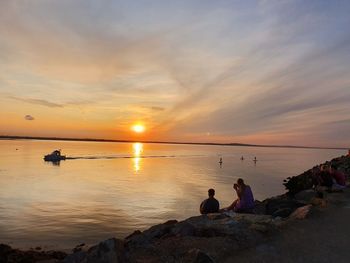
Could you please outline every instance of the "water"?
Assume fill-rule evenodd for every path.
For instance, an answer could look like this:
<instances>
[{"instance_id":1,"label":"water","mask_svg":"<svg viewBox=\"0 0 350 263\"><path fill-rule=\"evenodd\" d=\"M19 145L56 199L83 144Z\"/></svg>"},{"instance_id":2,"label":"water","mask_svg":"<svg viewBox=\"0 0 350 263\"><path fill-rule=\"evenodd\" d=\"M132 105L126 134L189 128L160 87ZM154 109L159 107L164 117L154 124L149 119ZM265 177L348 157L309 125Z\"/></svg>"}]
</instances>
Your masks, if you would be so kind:
<instances>
[{"instance_id":1,"label":"water","mask_svg":"<svg viewBox=\"0 0 350 263\"><path fill-rule=\"evenodd\" d=\"M126 143L78 142L22 140L0 140L0 243L5 243L21 248L40 246L47 249L55 248L64 249L71 248L80 243L92 244L113 236L122 238L138 229L142 230L170 219L180 220L198 214L200 202L207 197L207 188L215 188L217 197L222 207L227 206L236 198L231 185L241 176L251 187L257 200L284 193L283 181L286 177L298 174L320 163L346 153L340 150L299 149L184 145ZM55 149L62 149L62 153L72 158L55 165L43 161L43 156ZM224 160L221 168L218 162L221 156ZM243 162L239 159L242 155L246 158ZM256 156L258 160L255 164L252 160Z\"/></svg>"}]
</instances>

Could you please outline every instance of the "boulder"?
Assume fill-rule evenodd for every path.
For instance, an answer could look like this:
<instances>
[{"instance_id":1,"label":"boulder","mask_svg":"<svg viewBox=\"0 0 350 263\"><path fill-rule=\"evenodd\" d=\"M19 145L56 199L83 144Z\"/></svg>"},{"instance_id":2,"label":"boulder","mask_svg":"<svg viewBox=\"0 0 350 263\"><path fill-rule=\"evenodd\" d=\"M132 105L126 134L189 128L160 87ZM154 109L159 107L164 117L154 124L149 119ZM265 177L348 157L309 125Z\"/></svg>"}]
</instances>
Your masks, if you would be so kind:
<instances>
[{"instance_id":1,"label":"boulder","mask_svg":"<svg viewBox=\"0 0 350 263\"><path fill-rule=\"evenodd\" d=\"M160 238L170 233L171 231L171 230L178 221L176 220L170 220L166 222L165 223L153 226L147 230L143 231L142 234L146 236L147 240L148 239Z\"/></svg>"},{"instance_id":2,"label":"boulder","mask_svg":"<svg viewBox=\"0 0 350 263\"><path fill-rule=\"evenodd\" d=\"M184 257L184 262L195 263L214 263L214 260L208 255L204 252L199 249L192 249L188 251Z\"/></svg>"},{"instance_id":3,"label":"boulder","mask_svg":"<svg viewBox=\"0 0 350 263\"><path fill-rule=\"evenodd\" d=\"M289 216L293 211L293 209L288 207L284 207L286 208L281 208L277 210L274 212L273 212L272 216L274 217L278 217L285 218Z\"/></svg>"},{"instance_id":4,"label":"boulder","mask_svg":"<svg viewBox=\"0 0 350 263\"><path fill-rule=\"evenodd\" d=\"M262 202L257 200L255 200L255 203L253 213L256 214L266 214L266 202Z\"/></svg>"},{"instance_id":5,"label":"boulder","mask_svg":"<svg viewBox=\"0 0 350 263\"><path fill-rule=\"evenodd\" d=\"M266 213L273 216L274 217L280 216L281 217L285 217L289 216L289 214L299 207L303 206L304 204L299 202L299 201L293 199L285 196L280 196L278 197L265 200L266 204Z\"/></svg>"},{"instance_id":6,"label":"boulder","mask_svg":"<svg viewBox=\"0 0 350 263\"><path fill-rule=\"evenodd\" d=\"M312 205L308 204L310 205L308 205L301 207L297 208L289 217L289 219L305 219L309 214L311 210L312 206Z\"/></svg>"},{"instance_id":7,"label":"boulder","mask_svg":"<svg viewBox=\"0 0 350 263\"><path fill-rule=\"evenodd\" d=\"M171 231L171 234L175 236L193 236L195 233L195 226L194 226L188 222L184 221L177 224L176 225Z\"/></svg>"},{"instance_id":8,"label":"boulder","mask_svg":"<svg viewBox=\"0 0 350 263\"><path fill-rule=\"evenodd\" d=\"M67 256L63 261L63 263L110 263L125 262L124 255L124 242L121 240L113 238L101 242L97 245L92 247L87 251L79 251Z\"/></svg>"},{"instance_id":9,"label":"boulder","mask_svg":"<svg viewBox=\"0 0 350 263\"><path fill-rule=\"evenodd\" d=\"M299 201L302 202L309 203L313 198L317 196L317 192L316 192L312 189L308 189L299 192L295 194L294 198Z\"/></svg>"}]
</instances>

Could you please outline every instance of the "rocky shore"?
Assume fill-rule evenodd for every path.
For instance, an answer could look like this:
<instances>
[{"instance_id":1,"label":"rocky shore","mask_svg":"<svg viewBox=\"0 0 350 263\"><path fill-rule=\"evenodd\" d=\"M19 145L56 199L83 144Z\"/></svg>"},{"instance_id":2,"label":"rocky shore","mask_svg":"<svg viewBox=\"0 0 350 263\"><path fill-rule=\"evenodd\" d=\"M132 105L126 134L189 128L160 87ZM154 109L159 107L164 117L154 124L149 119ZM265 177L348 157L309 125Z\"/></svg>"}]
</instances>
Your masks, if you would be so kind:
<instances>
[{"instance_id":1,"label":"rocky shore","mask_svg":"<svg viewBox=\"0 0 350 263\"><path fill-rule=\"evenodd\" d=\"M328 233L327 227L333 231L334 238L332 246L350 243L350 235L344 234L350 232L350 228L345 228L337 224L342 224L340 220L350 220L350 214L347 209L350 204L350 189L346 188L341 192L333 193L324 189L315 191L312 187L312 168L302 174L288 179L284 183L288 193L279 196L267 199L261 202L256 201L255 214L219 213L192 217L182 221L171 220L143 231L136 231L124 239L111 238L91 247L81 244L74 248L70 254L57 251L42 251L38 250L22 251L0 244L0 263L11 262L47 262L77 263L138 262L264 262L323 262L330 255L339 262L347 262L346 255L338 252L339 247L335 247L335 255L331 255L321 242L318 244L317 240L324 240L323 232ZM326 162L326 164L337 164L340 170L350 175L350 157L344 156ZM320 226L320 231L309 231L315 226ZM312 255L312 250L319 254Z\"/></svg>"}]
</instances>

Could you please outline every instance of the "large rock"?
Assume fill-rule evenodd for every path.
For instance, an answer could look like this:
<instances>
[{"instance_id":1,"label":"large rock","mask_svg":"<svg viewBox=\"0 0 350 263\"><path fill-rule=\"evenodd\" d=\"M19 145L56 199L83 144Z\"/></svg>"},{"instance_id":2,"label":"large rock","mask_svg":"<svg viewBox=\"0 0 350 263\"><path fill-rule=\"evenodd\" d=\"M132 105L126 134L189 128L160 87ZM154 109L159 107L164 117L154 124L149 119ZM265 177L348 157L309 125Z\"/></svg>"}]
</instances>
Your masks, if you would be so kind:
<instances>
[{"instance_id":1,"label":"large rock","mask_svg":"<svg viewBox=\"0 0 350 263\"><path fill-rule=\"evenodd\" d=\"M312 205L308 204L310 205L308 205L301 207L297 208L289 217L291 219L305 219L309 214L311 210L312 206Z\"/></svg>"},{"instance_id":2,"label":"large rock","mask_svg":"<svg viewBox=\"0 0 350 263\"><path fill-rule=\"evenodd\" d=\"M64 259L63 263L112 263L125 262L124 249L124 242L118 239L112 238L101 242L97 245L92 247L87 251L79 251L68 256Z\"/></svg>"},{"instance_id":3,"label":"large rock","mask_svg":"<svg viewBox=\"0 0 350 263\"><path fill-rule=\"evenodd\" d=\"M214 260L208 255L204 252L199 249L190 249L186 254L184 258L184 262L195 263L214 263Z\"/></svg>"},{"instance_id":4,"label":"large rock","mask_svg":"<svg viewBox=\"0 0 350 263\"><path fill-rule=\"evenodd\" d=\"M303 206L304 204L294 199L290 198L287 196L280 196L278 197L277 197L265 200L266 204L266 212L268 215L272 215L275 217L286 217L290 215L293 211L299 207Z\"/></svg>"},{"instance_id":5,"label":"large rock","mask_svg":"<svg viewBox=\"0 0 350 263\"><path fill-rule=\"evenodd\" d=\"M317 192L316 192L312 189L309 189L301 191L296 194L295 194L294 198L299 201L301 202L310 203L312 199L316 197L317 196Z\"/></svg>"}]
</instances>

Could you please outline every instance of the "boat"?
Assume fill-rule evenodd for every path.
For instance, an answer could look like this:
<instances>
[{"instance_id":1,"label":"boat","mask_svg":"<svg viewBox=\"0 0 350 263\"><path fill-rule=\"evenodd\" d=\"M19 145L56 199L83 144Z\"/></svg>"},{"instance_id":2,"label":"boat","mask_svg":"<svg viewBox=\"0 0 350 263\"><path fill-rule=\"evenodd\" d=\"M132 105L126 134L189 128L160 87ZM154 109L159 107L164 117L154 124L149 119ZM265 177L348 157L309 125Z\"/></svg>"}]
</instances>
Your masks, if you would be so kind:
<instances>
[{"instance_id":1,"label":"boat","mask_svg":"<svg viewBox=\"0 0 350 263\"><path fill-rule=\"evenodd\" d=\"M60 150L56 150L54 151L50 154L44 156L44 160L47 161L56 162L67 159L65 155L61 155L61 151Z\"/></svg>"}]
</instances>

